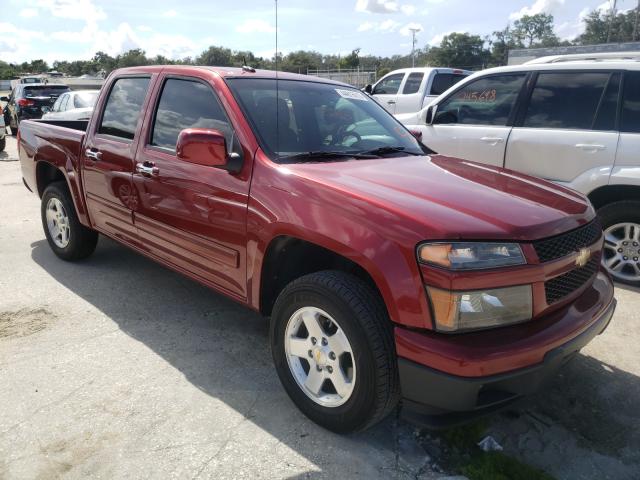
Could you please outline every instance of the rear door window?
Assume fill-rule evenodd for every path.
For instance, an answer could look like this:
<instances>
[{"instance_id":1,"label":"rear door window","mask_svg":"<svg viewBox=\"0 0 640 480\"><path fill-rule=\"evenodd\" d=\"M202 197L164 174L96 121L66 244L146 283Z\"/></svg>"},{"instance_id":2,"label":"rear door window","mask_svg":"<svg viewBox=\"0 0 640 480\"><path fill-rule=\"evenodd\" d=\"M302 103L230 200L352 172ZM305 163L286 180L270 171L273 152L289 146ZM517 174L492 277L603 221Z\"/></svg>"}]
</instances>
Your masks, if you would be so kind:
<instances>
[{"instance_id":1,"label":"rear door window","mask_svg":"<svg viewBox=\"0 0 640 480\"><path fill-rule=\"evenodd\" d=\"M374 90L372 93L373 95L382 94L397 94L405 74L401 73L387 76L376 85Z\"/></svg>"},{"instance_id":2,"label":"rear door window","mask_svg":"<svg viewBox=\"0 0 640 480\"><path fill-rule=\"evenodd\" d=\"M509 120L525 78L525 73L498 75L480 78L467 84L452 94L438 106L433 124L459 124L505 126Z\"/></svg>"},{"instance_id":3,"label":"rear door window","mask_svg":"<svg viewBox=\"0 0 640 480\"><path fill-rule=\"evenodd\" d=\"M538 77L530 99L524 119L523 126L533 128L576 129L591 130L598 125L596 121L599 107L606 102L607 92L611 72L574 72L564 73L540 73Z\"/></svg>"},{"instance_id":4,"label":"rear door window","mask_svg":"<svg viewBox=\"0 0 640 480\"><path fill-rule=\"evenodd\" d=\"M153 127L151 145L175 151L176 144L179 133L184 129L191 128L202 128L219 130L224 136L230 146L232 131L230 124L220 103L210 87L197 81L170 78L166 81L160 97Z\"/></svg>"},{"instance_id":5,"label":"rear door window","mask_svg":"<svg viewBox=\"0 0 640 480\"><path fill-rule=\"evenodd\" d=\"M414 73L410 73L406 81L401 94L413 94L419 92L425 73L415 72Z\"/></svg>"},{"instance_id":6,"label":"rear door window","mask_svg":"<svg viewBox=\"0 0 640 480\"><path fill-rule=\"evenodd\" d=\"M630 72L625 72L623 98L621 131L631 133L640 133L640 72Z\"/></svg>"},{"instance_id":7,"label":"rear door window","mask_svg":"<svg viewBox=\"0 0 640 480\"><path fill-rule=\"evenodd\" d=\"M101 122L97 133L114 136L130 140L134 138L138 121L148 88L150 79L147 77L140 77L132 78L125 77L116 80L112 87L108 97Z\"/></svg>"},{"instance_id":8,"label":"rear door window","mask_svg":"<svg viewBox=\"0 0 640 480\"><path fill-rule=\"evenodd\" d=\"M437 96L442 94L448 89L466 77L468 75L449 73L436 73L433 79L429 95Z\"/></svg>"}]
</instances>

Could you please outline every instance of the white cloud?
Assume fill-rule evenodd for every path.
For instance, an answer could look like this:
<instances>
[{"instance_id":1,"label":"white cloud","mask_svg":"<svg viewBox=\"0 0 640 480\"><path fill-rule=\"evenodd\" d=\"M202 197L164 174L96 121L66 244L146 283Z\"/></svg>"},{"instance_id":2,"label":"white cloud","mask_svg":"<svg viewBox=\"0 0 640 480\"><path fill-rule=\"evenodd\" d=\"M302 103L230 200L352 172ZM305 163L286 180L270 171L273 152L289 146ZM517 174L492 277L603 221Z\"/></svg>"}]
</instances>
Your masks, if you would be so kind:
<instances>
[{"instance_id":1,"label":"white cloud","mask_svg":"<svg viewBox=\"0 0 640 480\"><path fill-rule=\"evenodd\" d=\"M88 23L106 19L106 14L102 8L93 4L91 0L37 0L36 5L56 17L69 19L84 20Z\"/></svg>"},{"instance_id":2,"label":"white cloud","mask_svg":"<svg viewBox=\"0 0 640 480\"><path fill-rule=\"evenodd\" d=\"M357 29L358 32L363 32L371 30L376 27L376 23L367 21L359 25Z\"/></svg>"},{"instance_id":3,"label":"white cloud","mask_svg":"<svg viewBox=\"0 0 640 480\"><path fill-rule=\"evenodd\" d=\"M388 19L381 22L365 22L359 25L357 29L358 33L359 32L373 31L383 33L390 33L396 31L400 26L402 24L392 19Z\"/></svg>"},{"instance_id":4,"label":"white cloud","mask_svg":"<svg viewBox=\"0 0 640 480\"><path fill-rule=\"evenodd\" d=\"M416 9L417 8L413 5L407 4L405 5L401 5L400 10L406 15L412 15L415 13Z\"/></svg>"},{"instance_id":5,"label":"white cloud","mask_svg":"<svg viewBox=\"0 0 640 480\"><path fill-rule=\"evenodd\" d=\"M400 30L401 35L406 36L411 36L412 34L412 29L417 29L418 33L424 30L424 29L422 25L418 23L413 22L407 24L403 26Z\"/></svg>"},{"instance_id":6,"label":"white cloud","mask_svg":"<svg viewBox=\"0 0 640 480\"><path fill-rule=\"evenodd\" d=\"M247 19L241 24L236 27L236 31L240 33L273 33L277 30L271 24L264 20L258 19Z\"/></svg>"},{"instance_id":7,"label":"white cloud","mask_svg":"<svg viewBox=\"0 0 640 480\"><path fill-rule=\"evenodd\" d=\"M398 2L390 0L356 0L355 10L358 12L363 12L381 14L385 14L402 12L406 15L413 15L417 8L411 4L399 4Z\"/></svg>"},{"instance_id":8,"label":"white cloud","mask_svg":"<svg viewBox=\"0 0 640 480\"><path fill-rule=\"evenodd\" d=\"M162 16L168 18L173 18L177 16L178 14L176 10L172 9L171 9L162 13Z\"/></svg>"},{"instance_id":9,"label":"white cloud","mask_svg":"<svg viewBox=\"0 0 640 480\"><path fill-rule=\"evenodd\" d=\"M560 7L564 5L565 0L537 0L530 6L526 6L522 8L518 11L510 14L509 19L513 21L519 19L525 15L535 15L541 13L552 13Z\"/></svg>"},{"instance_id":10,"label":"white cloud","mask_svg":"<svg viewBox=\"0 0 640 480\"><path fill-rule=\"evenodd\" d=\"M152 31L152 28L146 25L139 25L135 28L139 31L144 32L148 32Z\"/></svg>"},{"instance_id":11,"label":"white cloud","mask_svg":"<svg viewBox=\"0 0 640 480\"><path fill-rule=\"evenodd\" d=\"M441 43L444 37L454 32L452 31L446 31L448 32L444 32L437 34L430 39L427 43L432 46L439 46Z\"/></svg>"},{"instance_id":12,"label":"white cloud","mask_svg":"<svg viewBox=\"0 0 640 480\"><path fill-rule=\"evenodd\" d=\"M32 18L38 16L38 10L34 8L24 8L19 12L19 16L26 18Z\"/></svg>"}]
</instances>

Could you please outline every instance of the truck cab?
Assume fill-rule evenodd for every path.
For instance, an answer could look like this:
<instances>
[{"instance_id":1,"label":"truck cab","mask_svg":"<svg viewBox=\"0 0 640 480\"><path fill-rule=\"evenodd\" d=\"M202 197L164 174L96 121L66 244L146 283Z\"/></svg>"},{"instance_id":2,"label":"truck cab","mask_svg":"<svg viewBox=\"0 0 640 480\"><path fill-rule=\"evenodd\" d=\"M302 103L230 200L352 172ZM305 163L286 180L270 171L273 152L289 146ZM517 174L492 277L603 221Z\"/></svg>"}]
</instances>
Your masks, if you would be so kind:
<instances>
[{"instance_id":1,"label":"truck cab","mask_svg":"<svg viewBox=\"0 0 640 480\"><path fill-rule=\"evenodd\" d=\"M390 113L395 115L402 114L408 114L417 112L450 87L472 73L466 70L446 68L407 68L393 71L382 77L379 81L372 85L368 85L364 89Z\"/></svg>"}]
</instances>

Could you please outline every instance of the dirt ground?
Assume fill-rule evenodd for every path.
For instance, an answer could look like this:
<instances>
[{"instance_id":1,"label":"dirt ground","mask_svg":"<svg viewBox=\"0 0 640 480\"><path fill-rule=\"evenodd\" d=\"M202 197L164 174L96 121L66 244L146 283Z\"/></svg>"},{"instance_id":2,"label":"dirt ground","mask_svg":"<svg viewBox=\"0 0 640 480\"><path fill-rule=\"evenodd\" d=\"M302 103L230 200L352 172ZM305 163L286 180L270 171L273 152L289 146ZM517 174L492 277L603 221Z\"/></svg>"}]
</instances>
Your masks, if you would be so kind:
<instances>
[{"instance_id":1,"label":"dirt ground","mask_svg":"<svg viewBox=\"0 0 640 480\"><path fill-rule=\"evenodd\" d=\"M392 417L367 433L337 437L312 424L295 408L281 388L271 363L265 319L103 237L94 256L78 264L63 263L50 252L41 227L38 198L23 187L13 138L8 138L8 150L0 155L0 322L0 479L78 477L113 478L398 478L419 479L444 478L435 468L442 453L438 443L403 421ZM640 479L640 294L622 286L617 291L618 308L610 327L568 365L550 388L516 409L490 417L488 431L502 444L506 452L561 479Z\"/></svg>"}]
</instances>

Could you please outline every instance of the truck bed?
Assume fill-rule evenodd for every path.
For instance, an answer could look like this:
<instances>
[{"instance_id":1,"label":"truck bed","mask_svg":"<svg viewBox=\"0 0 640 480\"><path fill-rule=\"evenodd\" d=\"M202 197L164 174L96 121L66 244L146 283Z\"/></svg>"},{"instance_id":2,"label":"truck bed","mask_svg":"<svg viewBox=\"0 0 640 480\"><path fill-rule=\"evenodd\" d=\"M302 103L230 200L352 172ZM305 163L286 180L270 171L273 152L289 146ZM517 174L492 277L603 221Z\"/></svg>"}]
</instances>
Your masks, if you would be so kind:
<instances>
[{"instance_id":1,"label":"truck bed","mask_svg":"<svg viewBox=\"0 0 640 480\"><path fill-rule=\"evenodd\" d=\"M39 192L36 177L36 164L44 161L64 173L66 177L72 177L79 178L79 162L85 135L88 125L88 121L42 120L25 120L20 123L19 131L20 135L19 152L22 174L27 187L35 192Z\"/></svg>"}]
</instances>

